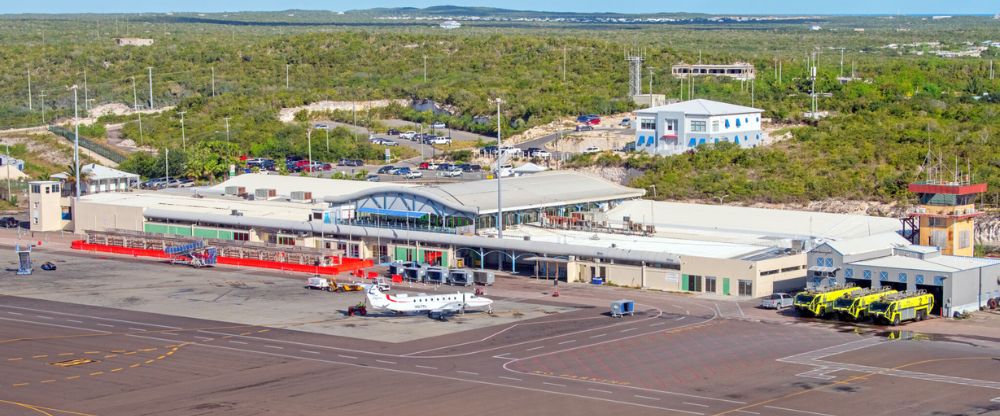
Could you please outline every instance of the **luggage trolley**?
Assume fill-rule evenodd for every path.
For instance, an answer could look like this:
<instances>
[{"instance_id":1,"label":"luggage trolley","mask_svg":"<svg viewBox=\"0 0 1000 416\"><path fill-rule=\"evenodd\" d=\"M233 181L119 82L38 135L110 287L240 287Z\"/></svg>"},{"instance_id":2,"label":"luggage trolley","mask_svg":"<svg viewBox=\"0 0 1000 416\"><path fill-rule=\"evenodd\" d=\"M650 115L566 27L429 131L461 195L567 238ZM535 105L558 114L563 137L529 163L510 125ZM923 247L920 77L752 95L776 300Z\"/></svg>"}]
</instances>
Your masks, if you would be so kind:
<instances>
[{"instance_id":1,"label":"luggage trolley","mask_svg":"<svg viewBox=\"0 0 1000 416\"><path fill-rule=\"evenodd\" d=\"M635 309L635 302L632 300L623 299L621 300L613 301L611 304L611 317L620 318L626 315L630 316L634 315Z\"/></svg>"}]
</instances>

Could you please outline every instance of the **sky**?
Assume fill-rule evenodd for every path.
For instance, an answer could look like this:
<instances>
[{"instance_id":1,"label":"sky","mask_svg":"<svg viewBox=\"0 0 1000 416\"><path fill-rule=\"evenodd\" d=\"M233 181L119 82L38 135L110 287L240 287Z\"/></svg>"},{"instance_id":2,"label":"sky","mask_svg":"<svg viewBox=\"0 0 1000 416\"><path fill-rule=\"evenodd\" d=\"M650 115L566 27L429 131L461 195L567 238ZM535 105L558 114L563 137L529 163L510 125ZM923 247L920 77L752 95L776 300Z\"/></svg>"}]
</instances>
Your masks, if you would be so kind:
<instances>
[{"instance_id":1,"label":"sky","mask_svg":"<svg viewBox=\"0 0 1000 416\"><path fill-rule=\"evenodd\" d=\"M127 0L45 0L27 1L1 0L0 14L21 13L77 13L81 12L104 13L188 11L194 12L267 11L297 9L342 11L353 9L379 7L424 7L436 5L453 5L499 7L510 9L577 12L618 12L629 13L684 12L724 14L977 14L1000 14L1000 0L812 0L718 0L702 1L680 0L634 0L626 2L609 2L605 0L508 0L501 2L486 0L461 1L454 0L368 0L363 2L334 0L232 0L228 1L182 0Z\"/></svg>"}]
</instances>

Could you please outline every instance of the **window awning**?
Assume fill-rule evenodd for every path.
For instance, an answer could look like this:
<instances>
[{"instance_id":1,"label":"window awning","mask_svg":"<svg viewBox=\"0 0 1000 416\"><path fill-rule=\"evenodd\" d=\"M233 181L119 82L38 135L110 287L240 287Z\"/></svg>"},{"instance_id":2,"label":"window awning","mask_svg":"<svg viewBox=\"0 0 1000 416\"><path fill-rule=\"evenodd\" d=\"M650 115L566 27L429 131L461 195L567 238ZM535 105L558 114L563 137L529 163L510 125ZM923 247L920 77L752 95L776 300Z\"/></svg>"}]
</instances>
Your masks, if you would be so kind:
<instances>
[{"instance_id":1,"label":"window awning","mask_svg":"<svg viewBox=\"0 0 1000 416\"><path fill-rule=\"evenodd\" d=\"M807 269L811 272L815 272L832 273L834 272L838 269L835 267L813 266L812 266Z\"/></svg>"},{"instance_id":2,"label":"window awning","mask_svg":"<svg viewBox=\"0 0 1000 416\"><path fill-rule=\"evenodd\" d=\"M355 210L360 213L365 213L396 217L413 218L420 218L428 215L428 213L416 211L393 210L376 208L364 207Z\"/></svg>"}]
</instances>

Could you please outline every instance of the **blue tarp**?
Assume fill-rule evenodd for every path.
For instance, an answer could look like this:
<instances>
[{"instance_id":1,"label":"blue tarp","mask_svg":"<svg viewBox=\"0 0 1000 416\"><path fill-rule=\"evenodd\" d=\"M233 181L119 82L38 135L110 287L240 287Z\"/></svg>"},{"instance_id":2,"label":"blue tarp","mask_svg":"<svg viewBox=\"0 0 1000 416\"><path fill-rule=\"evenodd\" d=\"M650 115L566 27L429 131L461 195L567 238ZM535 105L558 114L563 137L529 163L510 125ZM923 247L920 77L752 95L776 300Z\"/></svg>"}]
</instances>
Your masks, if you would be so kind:
<instances>
[{"instance_id":1,"label":"blue tarp","mask_svg":"<svg viewBox=\"0 0 1000 416\"><path fill-rule=\"evenodd\" d=\"M411 218L420 218L429 214L424 212L407 211L383 209L375 208L363 207L357 209L357 212L362 213L366 213L382 215L387 216Z\"/></svg>"}]
</instances>

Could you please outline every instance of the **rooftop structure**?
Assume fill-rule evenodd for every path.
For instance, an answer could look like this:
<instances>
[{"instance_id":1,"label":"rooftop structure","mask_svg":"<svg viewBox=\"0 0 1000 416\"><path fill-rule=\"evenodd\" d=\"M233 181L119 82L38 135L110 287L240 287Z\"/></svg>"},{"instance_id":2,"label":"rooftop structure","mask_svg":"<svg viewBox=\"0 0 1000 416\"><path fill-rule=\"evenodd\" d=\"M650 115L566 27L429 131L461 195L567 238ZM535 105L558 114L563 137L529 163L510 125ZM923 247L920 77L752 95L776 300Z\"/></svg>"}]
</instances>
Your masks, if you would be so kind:
<instances>
[{"instance_id":1,"label":"rooftop structure","mask_svg":"<svg viewBox=\"0 0 1000 416\"><path fill-rule=\"evenodd\" d=\"M919 244L940 247L943 253L965 256L972 256L974 252L974 218L981 214L975 207L976 196L987 191L987 183L974 184L966 180L962 181L944 182L937 180L909 184L909 190L919 196L919 206L909 215L920 223L910 225L918 227L918 235L914 236Z\"/></svg>"},{"instance_id":2,"label":"rooftop structure","mask_svg":"<svg viewBox=\"0 0 1000 416\"><path fill-rule=\"evenodd\" d=\"M439 26L444 29L456 29L461 27L462 26L460 22L453 20L448 20L443 22L442 21Z\"/></svg>"},{"instance_id":3,"label":"rooftop structure","mask_svg":"<svg viewBox=\"0 0 1000 416\"><path fill-rule=\"evenodd\" d=\"M403 183L389 183L346 180L326 179L320 178L253 173L235 176L215 186L195 189L197 192L206 195L213 194L224 195L227 187L243 187L248 194L253 194L256 189L274 189L278 195L288 197L294 192L305 191L311 192L314 198L318 200L379 188L392 187L411 187L416 185Z\"/></svg>"},{"instance_id":4,"label":"rooftop structure","mask_svg":"<svg viewBox=\"0 0 1000 416\"><path fill-rule=\"evenodd\" d=\"M693 76L723 76L741 80L749 80L755 78L755 71L753 65L749 63L739 62L731 64L690 64L680 63L672 66L672 73L675 78L685 78Z\"/></svg>"},{"instance_id":5,"label":"rooftop structure","mask_svg":"<svg viewBox=\"0 0 1000 416\"><path fill-rule=\"evenodd\" d=\"M93 163L80 166L80 180L82 184L81 193L90 194L105 192L110 192L127 191L138 187L140 176L135 174ZM52 175L52 177L60 180L66 182L72 177L72 173L63 172ZM66 185L65 190L69 191L72 187Z\"/></svg>"},{"instance_id":6,"label":"rooftop structure","mask_svg":"<svg viewBox=\"0 0 1000 416\"><path fill-rule=\"evenodd\" d=\"M636 136L636 150L665 155L678 154L692 149L700 145L727 142L734 143L744 147L753 147L763 144L765 138L761 128L761 109L702 99L696 99L637 111Z\"/></svg>"}]
</instances>

